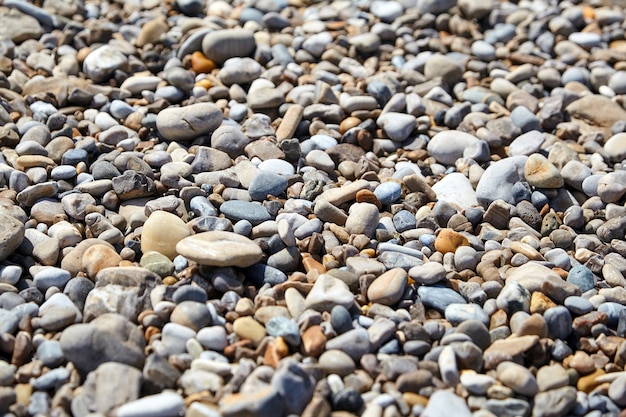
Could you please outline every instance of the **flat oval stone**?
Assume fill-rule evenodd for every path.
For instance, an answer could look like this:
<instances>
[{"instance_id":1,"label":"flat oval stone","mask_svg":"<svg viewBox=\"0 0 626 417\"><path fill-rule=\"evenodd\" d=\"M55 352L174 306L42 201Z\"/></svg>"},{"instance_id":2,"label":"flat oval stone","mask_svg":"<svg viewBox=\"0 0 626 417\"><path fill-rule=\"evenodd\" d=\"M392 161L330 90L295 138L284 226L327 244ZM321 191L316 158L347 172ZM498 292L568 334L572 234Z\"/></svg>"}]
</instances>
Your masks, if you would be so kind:
<instances>
[{"instance_id":1,"label":"flat oval stone","mask_svg":"<svg viewBox=\"0 0 626 417\"><path fill-rule=\"evenodd\" d=\"M198 103L183 107L172 107L162 110L157 116L156 122L158 133L168 140L191 140L203 135L208 135L218 128L222 121L223 117L220 109L212 103Z\"/></svg>"},{"instance_id":2,"label":"flat oval stone","mask_svg":"<svg viewBox=\"0 0 626 417\"><path fill-rule=\"evenodd\" d=\"M272 218L265 207L257 203L239 200L230 200L223 203L220 207L220 211L228 218L233 221L247 220L254 225L257 225Z\"/></svg>"},{"instance_id":3,"label":"flat oval stone","mask_svg":"<svg viewBox=\"0 0 626 417\"><path fill-rule=\"evenodd\" d=\"M221 64L228 59L234 57L242 57L249 56L254 50L256 46L254 35L251 31L243 29L229 29L225 30L219 30L211 32L205 35L202 42L202 50L207 57L216 63Z\"/></svg>"},{"instance_id":4,"label":"flat oval stone","mask_svg":"<svg viewBox=\"0 0 626 417\"><path fill-rule=\"evenodd\" d=\"M248 267L260 261L263 255L261 248L251 240L235 233L222 231L209 231L187 237L178 242L176 246L176 251L181 255L200 264L223 267L227 266Z\"/></svg>"}]
</instances>

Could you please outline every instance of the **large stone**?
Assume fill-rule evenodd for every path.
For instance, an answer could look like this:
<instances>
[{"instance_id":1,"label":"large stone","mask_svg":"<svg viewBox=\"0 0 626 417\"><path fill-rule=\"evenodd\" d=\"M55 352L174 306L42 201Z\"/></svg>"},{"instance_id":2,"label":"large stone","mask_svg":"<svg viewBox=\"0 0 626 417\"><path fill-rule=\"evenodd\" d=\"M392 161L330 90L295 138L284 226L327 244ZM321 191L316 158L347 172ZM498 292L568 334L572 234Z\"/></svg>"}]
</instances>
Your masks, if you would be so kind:
<instances>
[{"instance_id":1,"label":"large stone","mask_svg":"<svg viewBox=\"0 0 626 417\"><path fill-rule=\"evenodd\" d=\"M218 64L224 63L227 59L235 57L245 57L251 55L256 48L256 44L253 32L243 29L225 29L210 32L204 36L202 43L202 50L207 57Z\"/></svg>"},{"instance_id":2,"label":"large stone","mask_svg":"<svg viewBox=\"0 0 626 417\"><path fill-rule=\"evenodd\" d=\"M165 140L173 140L188 141L204 135L209 135L219 127L222 121L223 115L219 108L211 103L198 103L182 107L170 107L163 110L157 115L156 126L159 133Z\"/></svg>"},{"instance_id":3,"label":"large stone","mask_svg":"<svg viewBox=\"0 0 626 417\"><path fill-rule=\"evenodd\" d=\"M427 406L421 414L422 417L439 417L448 415L458 417L471 417L472 414L464 399L450 391L438 390L433 393L429 398Z\"/></svg>"},{"instance_id":4,"label":"large stone","mask_svg":"<svg viewBox=\"0 0 626 417\"><path fill-rule=\"evenodd\" d=\"M150 293L156 286L161 284L161 277L146 269L137 267L115 267L101 270L96 276L96 286L89 294L85 302L84 320L88 322L108 313L116 313L132 321L136 321L139 314L145 310L151 309Z\"/></svg>"},{"instance_id":5,"label":"large stone","mask_svg":"<svg viewBox=\"0 0 626 417\"><path fill-rule=\"evenodd\" d=\"M118 49L110 45L105 45L96 49L87 55L83 63L83 71L87 77L95 82L101 82L105 81L112 76L113 73L127 64L128 58Z\"/></svg>"},{"instance_id":6,"label":"large stone","mask_svg":"<svg viewBox=\"0 0 626 417\"><path fill-rule=\"evenodd\" d=\"M524 156L513 156L493 163L485 170L476 188L476 197L479 203L486 208L495 200L500 199L505 201L510 204L516 203L513 193L513 185L518 182L524 181L524 167L528 157Z\"/></svg>"},{"instance_id":7,"label":"large stone","mask_svg":"<svg viewBox=\"0 0 626 417\"><path fill-rule=\"evenodd\" d=\"M142 330L119 314L104 314L91 322L72 325L63 331L60 339L61 347L66 358L73 363L81 373L87 374L105 362L117 362L129 365L139 369L143 368L145 342Z\"/></svg>"},{"instance_id":8,"label":"large stone","mask_svg":"<svg viewBox=\"0 0 626 417\"><path fill-rule=\"evenodd\" d=\"M22 13L16 10L11 10L9 13L0 13L0 38L9 39L17 44L29 39L38 39L43 34L43 30L36 18Z\"/></svg>"},{"instance_id":9,"label":"large stone","mask_svg":"<svg viewBox=\"0 0 626 417\"><path fill-rule=\"evenodd\" d=\"M510 270L506 279L506 283L517 282L531 293L536 292L540 292L548 296L555 301L562 303L567 296L580 295L580 288L577 286L564 280L554 271L538 263L529 262L521 266Z\"/></svg>"},{"instance_id":10,"label":"large stone","mask_svg":"<svg viewBox=\"0 0 626 417\"><path fill-rule=\"evenodd\" d=\"M476 193L467 177L461 173L455 172L447 175L433 185L432 190L437 194L437 200L442 200L457 206L462 210L473 207L478 206L478 202L476 198Z\"/></svg>"},{"instance_id":11,"label":"large stone","mask_svg":"<svg viewBox=\"0 0 626 417\"><path fill-rule=\"evenodd\" d=\"M586 95L566 106L565 111L573 121L580 121L583 127L587 125L605 132L607 137L610 135L610 129L613 124L621 120L626 120L626 111L620 105L609 98L601 95ZM580 128L584 131L586 129Z\"/></svg>"},{"instance_id":12,"label":"large stone","mask_svg":"<svg viewBox=\"0 0 626 417\"><path fill-rule=\"evenodd\" d=\"M176 246L178 242L187 237L190 236L191 232L183 220L179 217L171 213L159 210L152 213L143 226L141 240L141 248L143 253L154 251L158 252L172 259L177 255Z\"/></svg>"},{"instance_id":13,"label":"large stone","mask_svg":"<svg viewBox=\"0 0 626 417\"><path fill-rule=\"evenodd\" d=\"M0 211L0 223L3 227L0 227L0 261L4 260L12 254L23 241L25 233L25 228L22 222L11 216Z\"/></svg>"},{"instance_id":14,"label":"large stone","mask_svg":"<svg viewBox=\"0 0 626 417\"><path fill-rule=\"evenodd\" d=\"M207 265L223 267L231 266L244 267L250 266L260 261L263 255L261 248L251 240L244 236L232 232L220 231L209 231L190 236L181 240L176 246L176 249L179 254L202 265Z\"/></svg>"},{"instance_id":15,"label":"large stone","mask_svg":"<svg viewBox=\"0 0 626 417\"><path fill-rule=\"evenodd\" d=\"M142 375L141 371L129 365L116 362L105 362L99 366L95 371L89 373L82 388L77 400L83 404L91 411L98 413L106 414L115 408L124 404L138 399L141 393Z\"/></svg>"},{"instance_id":16,"label":"large stone","mask_svg":"<svg viewBox=\"0 0 626 417\"><path fill-rule=\"evenodd\" d=\"M446 165L453 165L457 159L463 157L465 149L479 142L479 139L469 133L453 130L448 130L437 133L428 143L427 147L428 153L440 163Z\"/></svg>"},{"instance_id":17,"label":"large stone","mask_svg":"<svg viewBox=\"0 0 626 417\"><path fill-rule=\"evenodd\" d=\"M306 307L321 311L330 311L334 306L339 305L349 308L354 304L354 297L348 286L342 281L330 275L324 274L318 277L313 287L306 298Z\"/></svg>"}]
</instances>

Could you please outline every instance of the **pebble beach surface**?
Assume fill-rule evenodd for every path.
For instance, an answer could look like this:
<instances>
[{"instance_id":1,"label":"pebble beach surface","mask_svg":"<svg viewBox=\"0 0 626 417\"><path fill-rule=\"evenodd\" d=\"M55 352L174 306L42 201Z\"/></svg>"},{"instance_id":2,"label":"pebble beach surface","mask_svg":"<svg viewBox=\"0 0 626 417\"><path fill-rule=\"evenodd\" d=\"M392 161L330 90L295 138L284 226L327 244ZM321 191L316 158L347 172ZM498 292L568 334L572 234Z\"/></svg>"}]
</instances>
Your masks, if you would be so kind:
<instances>
[{"instance_id":1,"label":"pebble beach surface","mask_svg":"<svg viewBox=\"0 0 626 417\"><path fill-rule=\"evenodd\" d=\"M2 1L0 10L0 414L8 416L101 417L350 417L494 417L626 417L626 65L625 12L620 2L459 0L254 0Z\"/></svg>"}]
</instances>

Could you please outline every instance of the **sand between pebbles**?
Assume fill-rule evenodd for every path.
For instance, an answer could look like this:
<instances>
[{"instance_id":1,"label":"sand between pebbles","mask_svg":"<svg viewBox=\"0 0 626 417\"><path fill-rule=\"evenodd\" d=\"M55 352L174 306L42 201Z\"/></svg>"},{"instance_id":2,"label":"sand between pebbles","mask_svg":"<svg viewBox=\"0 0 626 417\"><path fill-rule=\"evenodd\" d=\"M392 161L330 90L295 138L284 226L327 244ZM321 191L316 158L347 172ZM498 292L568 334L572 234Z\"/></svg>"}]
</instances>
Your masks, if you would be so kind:
<instances>
[{"instance_id":1,"label":"sand between pebbles","mask_svg":"<svg viewBox=\"0 0 626 417\"><path fill-rule=\"evenodd\" d=\"M626 207L626 52L624 3L607 1L577 2L450 0L205 2L201 0L94 2L4 0L0 15L0 412L6 416L145 417L290 416L476 416L623 416L626 405Z\"/></svg>"}]
</instances>

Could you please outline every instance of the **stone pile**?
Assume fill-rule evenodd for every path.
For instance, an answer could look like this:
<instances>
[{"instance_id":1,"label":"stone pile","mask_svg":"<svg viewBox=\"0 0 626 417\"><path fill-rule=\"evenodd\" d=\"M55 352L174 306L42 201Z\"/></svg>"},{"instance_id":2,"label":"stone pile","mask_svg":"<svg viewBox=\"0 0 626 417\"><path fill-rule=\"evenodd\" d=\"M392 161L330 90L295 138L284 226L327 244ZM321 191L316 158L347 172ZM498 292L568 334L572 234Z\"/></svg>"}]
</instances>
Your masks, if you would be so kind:
<instances>
[{"instance_id":1,"label":"stone pile","mask_svg":"<svg viewBox=\"0 0 626 417\"><path fill-rule=\"evenodd\" d=\"M286 1L156 0L118 1L3 0L0 13L0 413L8 416L145 417L334 416L509 417L626 416L626 50L624 5L618 2L459 0Z\"/></svg>"}]
</instances>

